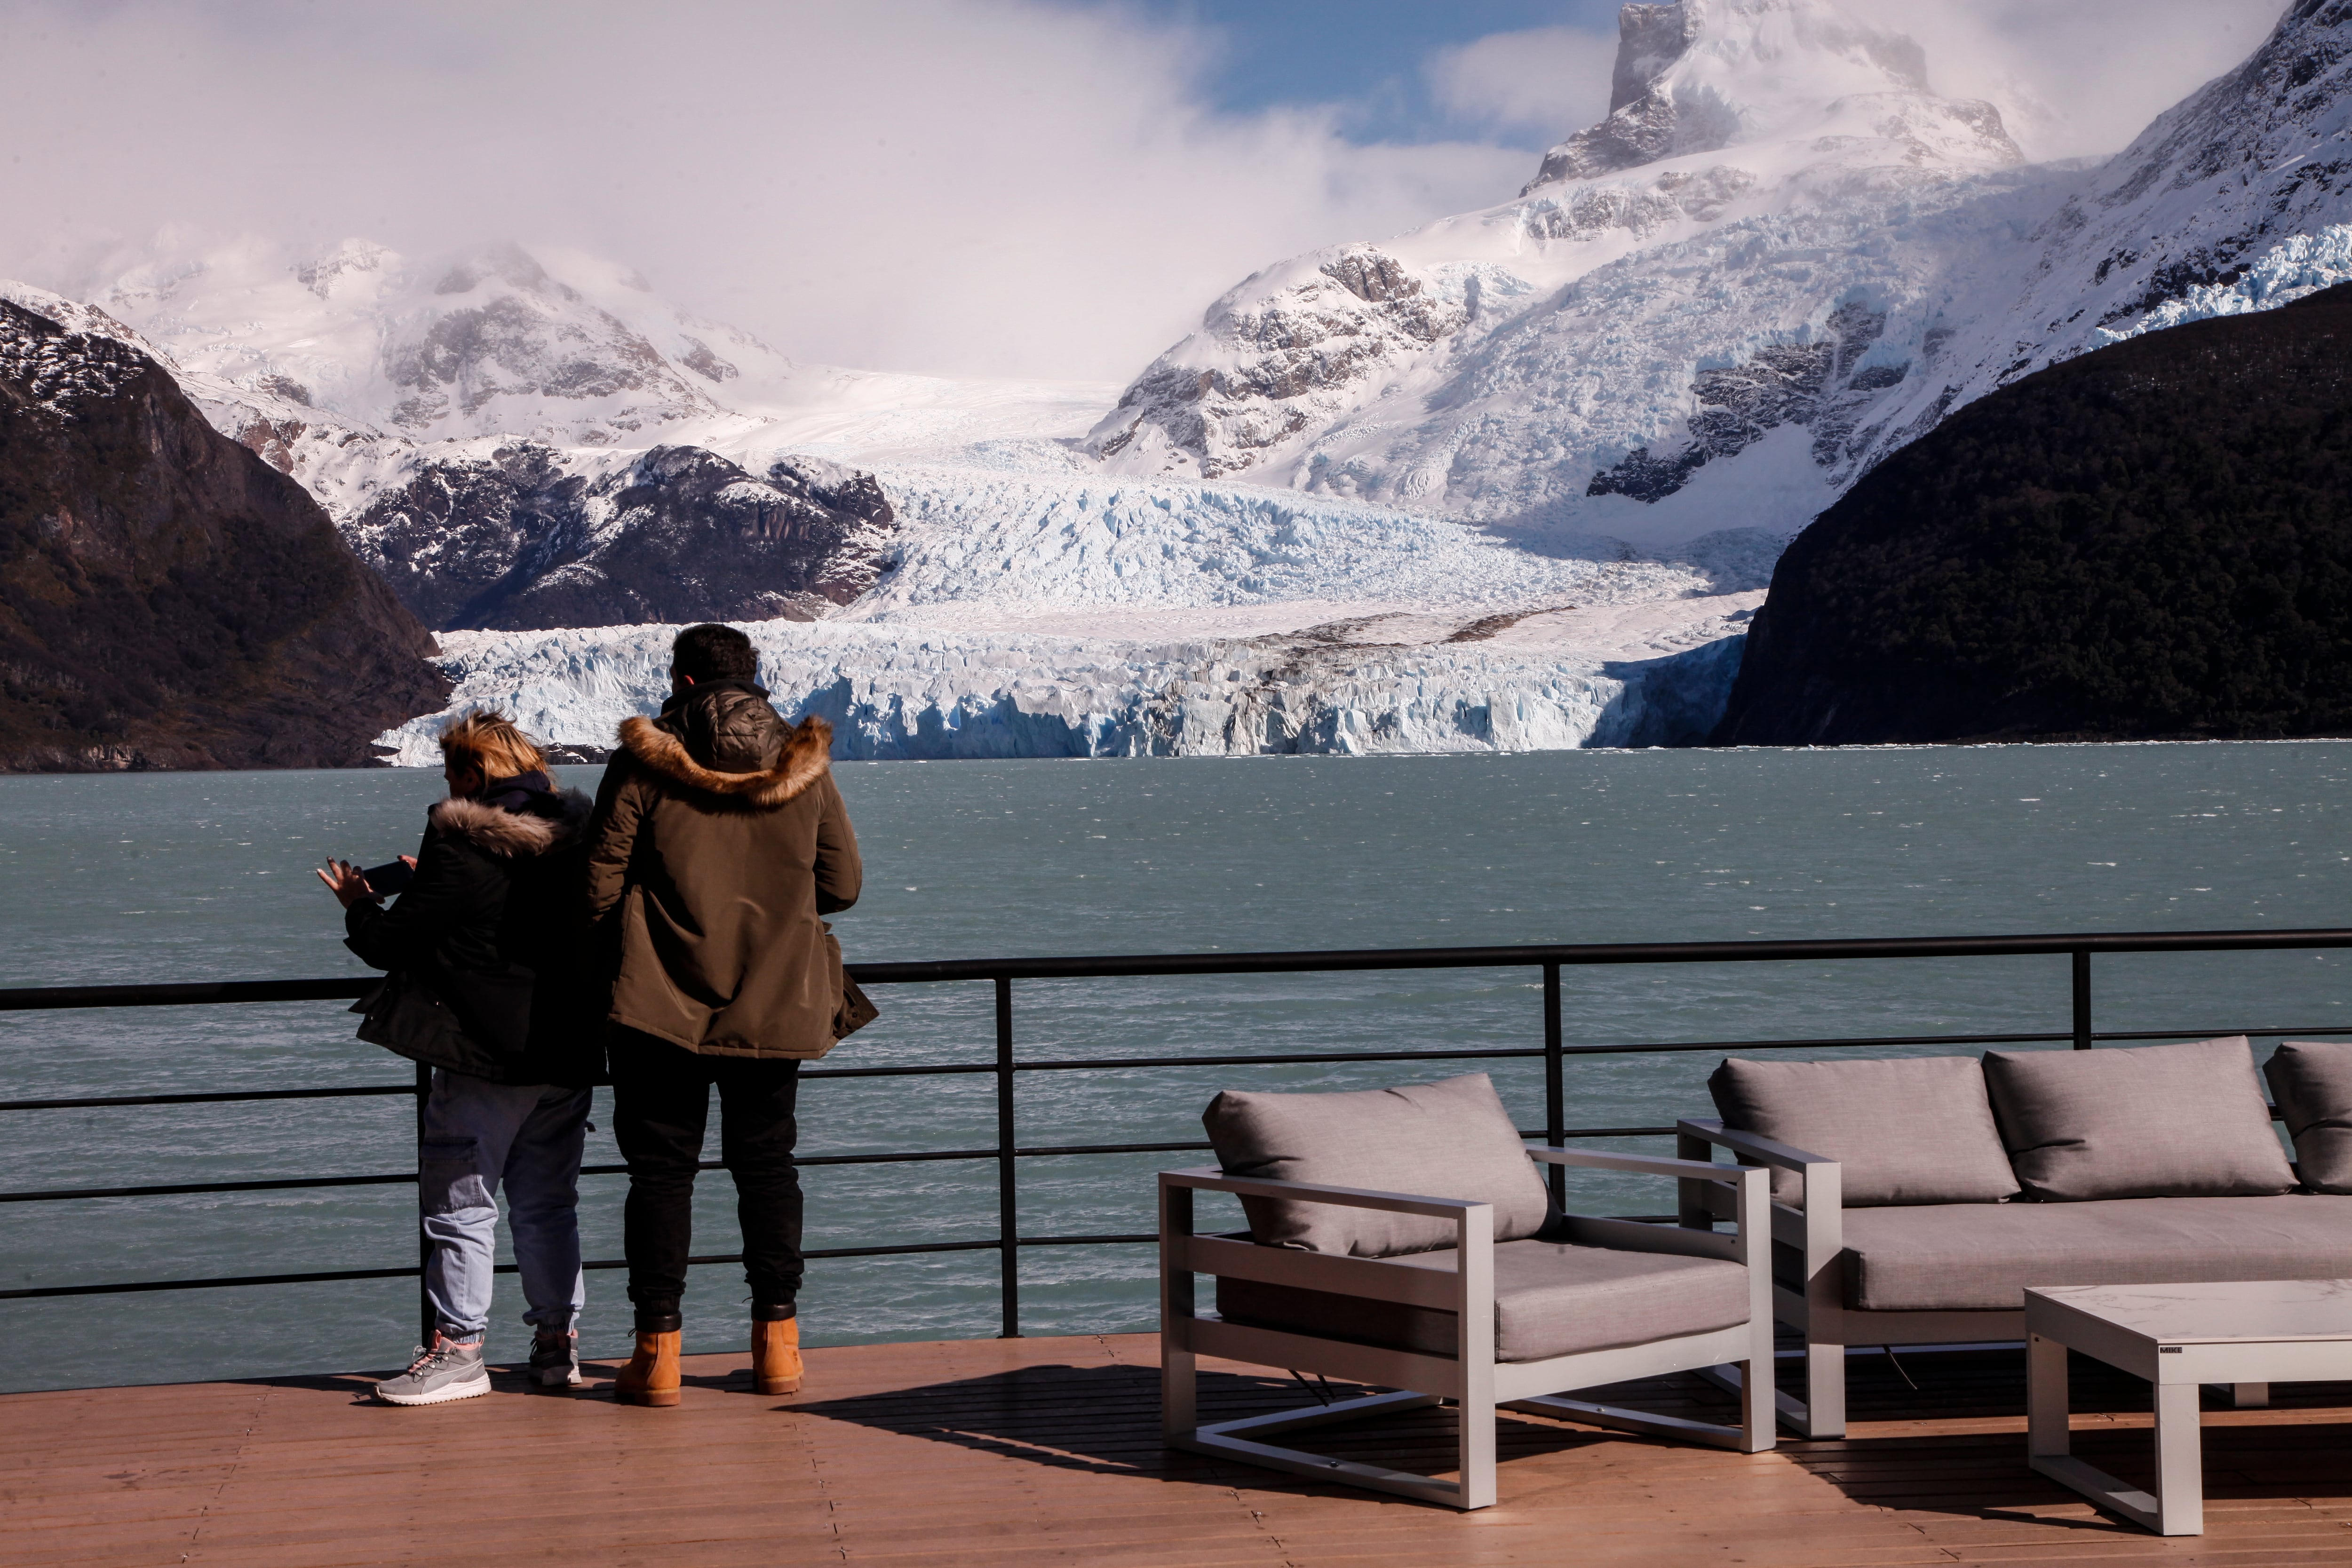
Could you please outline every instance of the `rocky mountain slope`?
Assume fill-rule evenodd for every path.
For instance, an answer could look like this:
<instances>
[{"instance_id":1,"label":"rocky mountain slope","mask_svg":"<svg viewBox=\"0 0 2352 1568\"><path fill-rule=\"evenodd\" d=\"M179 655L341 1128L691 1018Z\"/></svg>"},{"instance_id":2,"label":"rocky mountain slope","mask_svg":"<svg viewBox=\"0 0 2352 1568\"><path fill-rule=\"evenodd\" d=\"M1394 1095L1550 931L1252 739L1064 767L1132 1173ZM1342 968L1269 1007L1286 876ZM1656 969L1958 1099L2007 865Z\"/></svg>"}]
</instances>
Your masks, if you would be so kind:
<instances>
[{"instance_id":1,"label":"rocky mountain slope","mask_svg":"<svg viewBox=\"0 0 2352 1568\"><path fill-rule=\"evenodd\" d=\"M376 760L378 733L445 703L450 684L427 661L434 641L382 583L352 556L318 505L296 484L211 427L135 335L97 311L13 286L0 296L0 770L69 771L155 768L352 766Z\"/></svg>"},{"instance_id":2,"label":"rocky mountain slope","mask_svg":"<svg viewBox=\"0 0 2352 1568\"><path fill-rule=\"evenodd\" d=\"M2256 56L2159 120L2125 153L2098 167L2025 166L1990 106L1938 97L1916 44L1859 26L1828 0L1681 0L1625 8L1611 115L1553 150L1519 198L1388 241L1316 252L1258 273L1212 306L1202 327L1137 377L1089 444L1118 473L1227 476L1469 518L1527 535L1587 534L1658 544L1738 524L1793 532L1878 460L1969 401L2034 370L2141 330L2271 303L2352 275L2352 4L2296 0Z\"/></svg>"},{"instance_id":3,"label":"rocky mountain slope","mask_svg":"<svg viewBox=\"0 0 2352 1568\"><path fill-rule=\"evenodd\" d=\"M489 437L442 444L348 521L345 536L420 616L437 627L549 628L621 625L654 621L813 619L856 598L873 585L889 552L896 515L873 476L806 456L778 457L758 477L707 448L685 444L595 458L534 442Z\"/></svg>"},{"instance_id":4,"label":"rocky mountain slope","mask_svg":"<svg viewBox=\"0 0 2352 1568\"><path fill-rule=\"evenodd\" d=\"M1879 466L1789 548L1752 630L1718 743L1794 744L2001 740L2278 736L2352 733L2352 284L2263 313L2199 322L2125 342L2029 376L1973 404Z\"/></svg>"},{"instance_id":5,"label":"rocky mountain slope","mask_svg":"<svg viewBox=\"0 0 2352 1568\"><path fill-rule=\"evenodd\" d=\"M428 267L357 239L319 258L256 243L183 246L163 236L157 257L123 270L96 296L101 307L152 335L171 352L185 388L217 426L306 485L411 608L435 627L597 626L665 617L808 618L862 593L890 560L894 516L873 477L796 454L746 473L694 441L758 424L718 397L747 384L772 395L794 368L756 338L668 308L635 275L580 256L559 255L562 278L512 244Z\"/></svg>"}]
</instances>

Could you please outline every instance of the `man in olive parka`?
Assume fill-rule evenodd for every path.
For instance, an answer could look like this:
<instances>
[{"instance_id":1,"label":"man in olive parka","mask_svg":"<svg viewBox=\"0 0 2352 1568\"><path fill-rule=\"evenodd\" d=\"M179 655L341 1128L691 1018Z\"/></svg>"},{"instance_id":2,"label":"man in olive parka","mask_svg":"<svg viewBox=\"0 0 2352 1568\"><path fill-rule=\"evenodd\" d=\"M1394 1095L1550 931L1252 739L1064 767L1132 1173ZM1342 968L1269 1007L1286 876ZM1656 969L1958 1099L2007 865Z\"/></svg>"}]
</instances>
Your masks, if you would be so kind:
<instances>
[{"instance_id":1,"label":"man in olive parka","mask_svg":"<svg viewBox=\"0 0 2352 1568\"><path fill-rule=\"evenodd\" d=\"M819 718L787 726L755 683L757 654L741 631L711 624L680 632L673 649L673 694L656 719L625 721L589 828L587 906L614 978L609 1043L618 1142L631 1172L624 1229L638 1344L615 1389L625 1402L675 1405L693 1187L713 1087L720 1099L722 1158L737 1186L747 1279L752 1291L754 1375L761 1394L795 1392L803 1376L794 1300L802 1280L803 1196L792 1161L798 1063L822 1055L846 1028L840 954L822 917L855 903L862 877L854 831L829 768L830 727Z\"/></svg>"}]
</instances>

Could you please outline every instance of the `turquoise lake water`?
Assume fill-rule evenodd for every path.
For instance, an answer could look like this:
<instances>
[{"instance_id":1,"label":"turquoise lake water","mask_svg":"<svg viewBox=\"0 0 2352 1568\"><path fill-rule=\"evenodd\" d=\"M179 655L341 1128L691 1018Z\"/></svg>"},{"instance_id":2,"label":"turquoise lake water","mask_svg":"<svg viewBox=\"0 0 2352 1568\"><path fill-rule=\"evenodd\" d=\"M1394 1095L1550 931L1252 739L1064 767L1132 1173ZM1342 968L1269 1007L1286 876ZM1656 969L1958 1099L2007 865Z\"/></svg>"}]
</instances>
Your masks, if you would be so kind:
<instances>
[{"instance_id":1,"label":"turquoise lake water","mask_svg":"<svg viewBox=\"0 0 2352 1568\"><path fill-rule=\"evenodd\" d=\"M2352 743L2317 742L1769 752L1587 752L1506 756L842 764L839 772L868 867L866 897L835 924L852 960L1540 942L2326 926L2352 923L2352 846L2344 828ZM331 854L373 862L413 847L439 777L421 771L0 778L0 986L362 974L311 867ZM1540 984L1531 970L1025 984L1014 987L1017 1049L1028 1058L1539 1045ZM1570 1045L2066 1029L2070 998L2063 958L1570 970L1563 1005ZM58 1386L390 1366L415 1340L415 1282L397 1279L0 1303L12 1354L0 1387ZM1 1205L0 1288L398 1266L414 1263L413 1188L387 1187ZM413 1169L412 1101L383 1099L0 1113L0 1186L15 1192ZM341 1004L0 1015L0 1099L406 1083L409 1064L354 1040ZM2095 973L2102 1030L2352 1027L2343 954L2103 957ZM1220 1087L1361 1088L1465 1069L1355 1065L1028 1073L1018 1080L1022 1146L1198 1139L1200 1110ZM802 1306L814 1343L986 1336L999 1325L994 1253L816 1262ZM811 1248L977 1239L996 1234L994 1164L961 1161L809 1169ZM813 1080L802 1095L805 1154L988 1148L995 1138L991 1078ZM1023 1328L1039 1334L1150 1326L1149 1247L1040 1247L1023 1256ZM1024 1159L1020 1231L1035 1236L1150 1231L1153 1170L1194 1155ZM987 984L877 988L884 1017L828 1058L826 1067L992 1061L992 999ZM1711 1052L1570 1058L1569 1123L1637 1127L1706 1111ZM698 1268L687 1303L688 1349L730 1349L745 1336L740 1271ZM583 1343L593 1354L623 1349L629 1321L618 1271L592 1272ZM621 1176L583 1183L587 1255L618 1258ZM704 1175L696 1251L733 1252L732 1196L722 1172ZM1491 1068L1523 1127L1542 1123L1540 1067L1514 1060ZM1630 1179L1578 1188L1601 1212L1657 1212L1671 1195ZM492 1327L493 1358L521 1355L527 1335L507 1276ZM617 1163L601 1093L589 1163Z\"/></svg>"}]
</instances>

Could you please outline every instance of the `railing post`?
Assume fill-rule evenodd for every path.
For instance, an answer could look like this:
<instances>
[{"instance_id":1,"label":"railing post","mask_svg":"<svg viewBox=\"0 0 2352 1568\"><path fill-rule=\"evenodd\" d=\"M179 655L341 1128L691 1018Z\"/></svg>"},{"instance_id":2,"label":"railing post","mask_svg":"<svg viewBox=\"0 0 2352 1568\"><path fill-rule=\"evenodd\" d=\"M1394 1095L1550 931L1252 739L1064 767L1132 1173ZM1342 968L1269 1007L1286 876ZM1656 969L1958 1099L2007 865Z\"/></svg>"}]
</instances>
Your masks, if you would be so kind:
<instances>
[{"instance_id":1,"label":"railing post","mask_svg":"<svg viewBox=\"0 0 2352 1568\"><path fill-rule=\"evenodd\" d=\"M432 1260L433 1247L422 1226L421 1158L427 1105L432 1085L432 1068L421 1061L415 1064L415 1119L420 1185L415 1205L411 1209L411 1224L415 1227L418 1247L417 1300L421 1324L419 1345L430 1349L437 1328L437 1319L430 1300L426 1275Z\"/></svg>"},{"instance_id":2,"label":"railing post","mask_svg":"<svg viewBox=\"0 0 2352 1568\"><path fill-rule=\"evenodd\" d=\"M1002 1320L1002 1338L1020 1337L1013 1049L1011 979L1001 975L995 981L997 1119L997 1154L999 1180Z\"/></svg>"},{"instance_id":3,"label":"railing post","mask_svg":"<svg viewBox=\"0 0 2352 1568\"><path fill-rule=\"evenodd\" d=\"M1565 1128L1564 1070L1559 963L1549 961L1543 965L1543 1014L1545 1049L1546 1100L1545 1142L1556 1146L1563 1142ZM1553 1206L1565 1210L1565 1167L1551 1165L1547 1169Z\"/></svg>"},{"instance_id":4,"label":"railing post","mask_svg":"<svg viewBox=\"0 0 2352 1568\"><path fill-rule=\"evenodd\" d=\"M2071 953L2071 969L2073 1019L2073 1049L2088 1050L2094 1047L2091 978L2091 955L2088 950L2077 950Z\"/></svg>"}]
</instances>

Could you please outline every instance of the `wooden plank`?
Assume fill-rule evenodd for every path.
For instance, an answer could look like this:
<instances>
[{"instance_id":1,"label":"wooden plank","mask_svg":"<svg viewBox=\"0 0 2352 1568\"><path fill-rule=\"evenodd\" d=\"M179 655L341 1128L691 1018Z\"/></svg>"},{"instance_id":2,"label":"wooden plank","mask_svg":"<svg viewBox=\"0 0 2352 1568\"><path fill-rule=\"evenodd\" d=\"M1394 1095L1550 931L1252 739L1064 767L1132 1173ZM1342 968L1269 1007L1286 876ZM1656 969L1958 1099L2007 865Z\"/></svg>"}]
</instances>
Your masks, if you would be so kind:
<instances>
[{"instance_id":1,"label":"wooden plank","mask_svg":"<svg viewBox=\"0 0 2352 1568\"><path fill-rule=\"evenodd\" d=\"M551 1560L577 1564L842 1563L921 1568L1193 1568L1575 1562L1605 1565L1736 1560L1758 1568L1882 1568L1919 1563L2352 1563L2352 1386L2280 1386L2272 1410L2205 1412L2207 1535L2167 1543L2108 1519L2025 1466L2021 1353L1906 1358L1916 1393L1881 1357L1853 1357L1853 1425L1847 1438L1752 1456L1605 1433L1572 1421L1514 1414L1498 1426L1502 1501L1469 1515L1160 1447L1154 1340L1136 1335L853 1347L812 1352L810 1388L789 1400L753 1396L743 1355L689 1358L680 1406L650 1412L612 1403L609 1363L589 1369L601 1386L575 1398L529 1396L506 1371L488 1398L417 1411L373 1405L362 1376L0 1396L0 1488L10 1559L93 1568L186 1563L351 1568L426 1560ZM2147 1388L2093 1366L2071 1374L2075 1451L2135 1486L2153 1479ZM1317 1429L1311 1447L1334 1458L1442 1474L1453 1457L1451 1414L1427 1410ZM1202 1413L1209 1421L1300 1408L1307 1397L1280 1372L1204 1361ZM1690 1419L1728 1419L1731 1397L1687 1376L1593 1392L1591 1398ZM452 1452L496 1456L492 1464L451 1466Z\"/></svg>"}]
</instances>

